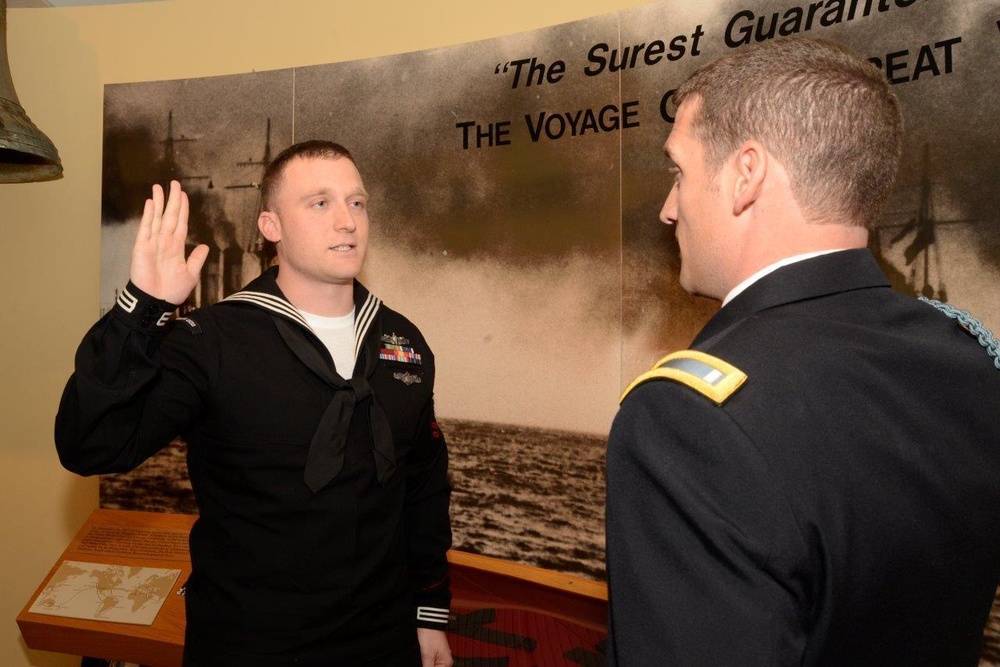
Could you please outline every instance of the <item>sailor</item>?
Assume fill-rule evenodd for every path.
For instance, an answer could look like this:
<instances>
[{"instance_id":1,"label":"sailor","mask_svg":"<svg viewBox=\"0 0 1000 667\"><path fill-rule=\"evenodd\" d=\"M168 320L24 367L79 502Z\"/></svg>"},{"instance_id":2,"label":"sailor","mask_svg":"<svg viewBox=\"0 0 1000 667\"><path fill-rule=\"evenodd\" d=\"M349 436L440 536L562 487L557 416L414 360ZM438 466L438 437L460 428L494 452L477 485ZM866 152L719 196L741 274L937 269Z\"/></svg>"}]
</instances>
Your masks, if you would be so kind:
<instances>
[{"instance_id":1,"label":"sailor","mask_svg":"<svg viewBox=\"0 0 1000 667\"><path fill-rule=\"evenodd\" d=\"M200 512L190 537L192 574L186 588L186 666L383 665L450 666L452 661L446 636L450 597L446 553L451 541L446 446L433 414L434 356L417 327L357 282L368 245L368 195L351 153L336 143L312 140L287 148L265 169L258 229L276 248L278 264L228 299L174 321L170 315L195 286L208 249L201 245L185 258L188 199L175 181L166 202L159 185L146 203L132 255L131 278L113 309L88 332L77 353L76 369L65 388L56 423L56 444L63 465L84 475L132 470L180 434L188 444L188 469Z\"/></svg>"}]
</instances>

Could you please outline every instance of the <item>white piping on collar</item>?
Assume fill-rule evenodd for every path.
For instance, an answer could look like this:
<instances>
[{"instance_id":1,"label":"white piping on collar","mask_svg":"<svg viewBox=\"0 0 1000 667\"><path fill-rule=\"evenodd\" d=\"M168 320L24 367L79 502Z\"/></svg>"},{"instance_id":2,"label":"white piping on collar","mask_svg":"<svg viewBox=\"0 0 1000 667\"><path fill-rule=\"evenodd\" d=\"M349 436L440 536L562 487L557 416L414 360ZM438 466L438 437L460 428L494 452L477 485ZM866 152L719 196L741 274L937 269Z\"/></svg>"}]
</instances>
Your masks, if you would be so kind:
<instances>
[{"instance_id":1,"label":"white piping on collar","mask_svg":"<svg viewBox=\"0 0 1000 667\"><path fill-rule=\"evenodd\" d=\"M365 302L359 310L355 318L355 359L360 355L362 343L374 319L377 312L381 305L381 300L369 292L368 296Z\"/></svg>"},{"instance_id":2,"label":"white piping on collar","mask_svg":"<svg viewBox=\"0 0 1000 667\"><path fill-rule=\"evenodd\" d=\"M241 301L248 302L281 315L291 318L310 331L312 330L308 323L298 310L287 301L278 297L266 293L250 291L241 291L235 293L224 299L224 301Z\"/></svg>"},{"instance_id":3,"label":"white piping on collar","mask_svg":"<svg viewBox=\"0 0 1000 667\"><path fill-rule=\"evenodd\" d=\"M292 319L309 331L315 333L301 313L289 302L279 297L262 292L250 291L239 291L227 297L223 301L241 301L250 303ZM355 358L359 355L363 341L381 305L381 299L369 293L364 303L358 311L354 323L355 349Z\"/></svg>"}]
</instances>

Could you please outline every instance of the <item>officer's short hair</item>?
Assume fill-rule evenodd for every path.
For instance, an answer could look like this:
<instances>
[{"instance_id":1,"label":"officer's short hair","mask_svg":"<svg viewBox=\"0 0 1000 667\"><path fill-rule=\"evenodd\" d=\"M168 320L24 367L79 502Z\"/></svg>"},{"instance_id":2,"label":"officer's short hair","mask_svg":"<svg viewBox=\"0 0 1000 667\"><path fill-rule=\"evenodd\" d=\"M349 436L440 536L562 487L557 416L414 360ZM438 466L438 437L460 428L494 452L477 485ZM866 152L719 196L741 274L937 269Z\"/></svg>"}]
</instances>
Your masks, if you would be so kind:
<instances>
[{"instance_id":1,"label":"officer's short hair","mask_svg":"<svg viewBox=\"0 0 1000 667\"><path fill-rule=\"evenodd\" d=\"M693 119L694 133L705 146L706 166L713 172L747 140L758 140L787 168L794 196L808 217L830 219L871 227L876 221L895 180L902 151L902 117L899 103L879 69L849 50L830 41L802 38L773 40L732 53L697 70L675 93L674 100L678 106L687 99L701 99L700 109Z\"/></svg>"}]
</instances>

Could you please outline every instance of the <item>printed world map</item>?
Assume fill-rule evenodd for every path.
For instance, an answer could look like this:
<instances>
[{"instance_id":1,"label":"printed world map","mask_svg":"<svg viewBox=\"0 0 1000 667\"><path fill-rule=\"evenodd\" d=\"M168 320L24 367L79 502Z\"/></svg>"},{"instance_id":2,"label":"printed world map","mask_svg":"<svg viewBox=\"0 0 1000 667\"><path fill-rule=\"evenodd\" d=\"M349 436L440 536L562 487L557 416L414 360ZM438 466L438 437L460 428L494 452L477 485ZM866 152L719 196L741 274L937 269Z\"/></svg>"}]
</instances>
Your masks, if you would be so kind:
<instances>
[{"instance_id":1,"label":"printed world map","mask_svg":"<svg viewBox=\"0 0 1000 667\"><path fill-rule=\"evenodd\" d=\"M180 570L103 564L72 561L63 561L30 608L30 612L76 618L143 625L151 625L180 574Z\"/></svg>"}]
</instances>

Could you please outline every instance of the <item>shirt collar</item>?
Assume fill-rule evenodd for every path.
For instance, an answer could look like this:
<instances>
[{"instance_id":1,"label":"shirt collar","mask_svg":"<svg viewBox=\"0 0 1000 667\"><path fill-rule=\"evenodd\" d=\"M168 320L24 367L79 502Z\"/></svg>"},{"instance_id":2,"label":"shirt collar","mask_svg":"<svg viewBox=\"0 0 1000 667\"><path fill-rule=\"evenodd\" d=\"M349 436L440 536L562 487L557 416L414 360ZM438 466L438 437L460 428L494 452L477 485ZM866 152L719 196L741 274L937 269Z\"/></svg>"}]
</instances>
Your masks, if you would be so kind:
<instances>
[{"instance_id":1,"label":"shirt collar","mask_svg":"<svg viewBox=\"0 0 1000 667\"><path fill-rule=\"evenodd\" d=\"M741 282L728 293L722 302L722 306L724 306L757 281L780 268L802 261L820 256L837 252L844 249L838 248L799 254L784 258L765 267L759 270Z\"/></svg>"}]
</instances>

